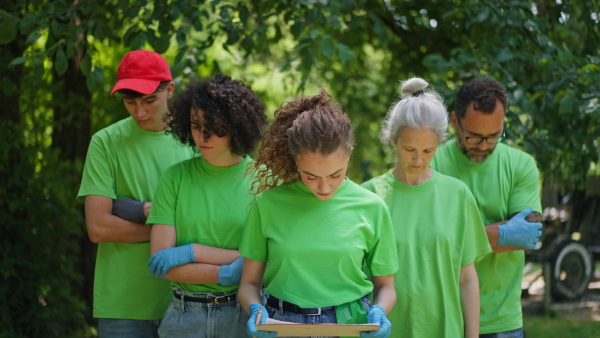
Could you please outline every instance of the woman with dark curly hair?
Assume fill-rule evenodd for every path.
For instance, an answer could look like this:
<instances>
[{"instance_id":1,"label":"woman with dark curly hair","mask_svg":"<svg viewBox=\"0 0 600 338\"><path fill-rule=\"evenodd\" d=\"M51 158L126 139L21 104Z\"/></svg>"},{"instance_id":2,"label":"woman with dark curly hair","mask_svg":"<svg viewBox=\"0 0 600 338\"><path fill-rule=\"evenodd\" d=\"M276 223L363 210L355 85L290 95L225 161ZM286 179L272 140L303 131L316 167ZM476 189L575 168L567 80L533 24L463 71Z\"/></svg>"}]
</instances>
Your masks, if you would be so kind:
<instances>
[{"instance_id":1,"label":"woman with dark curly hair","mask_svg":"<svg viewBox=\"0 0 600 338\"><path fill-rule=\"evenodd\" d=\"M229 76L218 75L214 78L189 85L187 89L174 98L167 118L170 131L177 140L198 150L201 156L182 162L169 168L162 176L147 223L152 226L150 272L161 278L170 280L174 295L158 330L160 336L171 337L239 337L244 334L244 327L248 316L244 314L237 302L236 295L243 263L238 250L247 217L248 207L255 195L249 192L253 181L245 173L251 160L249 155L260 140L262 129L266 122L263 104L252 90L242 82L233 80Z\"/></svg>"},{"instance_id":2,"label":"woman with dark curly hair","mask_svg":"<svg viewBox=\"0 0 600 338\"><path fill-rule=\"evenodd\" d=\"M263 138L253 169L258 173L255 184L259 193L251 208L240 251L245 258L243 275L239 291L240 303L250 315L247 327L248 336L261 337L273 337L276 333L256 329L256 318L260 310L262 324L269 318L300 323L381 323L379 331L363 332L363 337L386 337L392 330L385 314L393 308L396 299L393 277L398 265L389 213L383 200L345 177L353 146L353 135L349 119L332 100L326 91L322 90L318 95L287 103L276 111L274 122ZM264 281L266 308L261 300L261 288ZM369 294L374 291L374 306L369 306ZM372 277L371 281L362 269L365 263Z\"/></svg>"}]
</instances>

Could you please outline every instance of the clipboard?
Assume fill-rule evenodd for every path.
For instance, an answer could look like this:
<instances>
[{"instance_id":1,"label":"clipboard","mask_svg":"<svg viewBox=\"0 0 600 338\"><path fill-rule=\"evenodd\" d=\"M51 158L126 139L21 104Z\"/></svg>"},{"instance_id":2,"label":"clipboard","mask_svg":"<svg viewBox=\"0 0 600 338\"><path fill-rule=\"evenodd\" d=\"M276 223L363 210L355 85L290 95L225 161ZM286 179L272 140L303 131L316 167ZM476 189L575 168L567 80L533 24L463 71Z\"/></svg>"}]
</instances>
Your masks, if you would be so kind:
<instances>
[{"instance_id":1,"label":"clipboard","mask_svg":"<svg viewBox=\"0 0 600 338\"><path fill-rule=\"evenodd\" d=\"M268 318L266 324L259 324L262 316L262 308L257 315L256 326L258 330L273 331L278 331L278 336L293 337L318 336L335 336L360 337L360 332L371 331L378 331L382 325L376 324L302 324L284 321Z\"/></svg>"}]
</instances>

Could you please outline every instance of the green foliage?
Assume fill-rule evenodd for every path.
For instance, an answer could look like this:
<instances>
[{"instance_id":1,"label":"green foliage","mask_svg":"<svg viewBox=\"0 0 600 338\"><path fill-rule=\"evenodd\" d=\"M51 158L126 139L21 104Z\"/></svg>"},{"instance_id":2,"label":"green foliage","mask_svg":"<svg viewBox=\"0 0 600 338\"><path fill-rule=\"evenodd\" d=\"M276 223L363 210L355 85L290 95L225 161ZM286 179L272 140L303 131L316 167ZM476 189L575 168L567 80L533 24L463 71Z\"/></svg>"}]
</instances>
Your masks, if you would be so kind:
<instances>
[{"instance_id":1,"label":"green foliage","mask_svg":"<svg viewBox=\"0 0 600 338\"><path fill-rule=\"evenodd\" d=\"M250 83L272 113L282 102L300 95L313 95L322 87L344 106L353 123L357 141L348 176L359 182L390 169L392 154L378 139L379 123L398 96L399 81L416 75L429 80L444 96L451 112L457 86L476 76L492 76L505 84L510 96L506 121L508 142L533 154L545 179L552 180L564 190L580 188L598 160L600 76L600 6L598 0L570 1L492 1L458 0L388 1L366 0L323 1L281 0L200 1L174 0L141 3L133 0L84 1L19 0L4 4L0 10L0 101L10 108L0 112L4 137L0 149L0 172L7 183L0 186L0 213L8 215L3 250L2 296L12 300L11 294L27 296L0 304L2 334L14 336L77 336L86 330L82 315L90 322L91 254L80 206L74 200L90 134L128 115L118 97L109 96L120 59L130 50L144 48L162 53L170 61L177 92L190 80L223 72Z\"/></svg>"}]
</instances>

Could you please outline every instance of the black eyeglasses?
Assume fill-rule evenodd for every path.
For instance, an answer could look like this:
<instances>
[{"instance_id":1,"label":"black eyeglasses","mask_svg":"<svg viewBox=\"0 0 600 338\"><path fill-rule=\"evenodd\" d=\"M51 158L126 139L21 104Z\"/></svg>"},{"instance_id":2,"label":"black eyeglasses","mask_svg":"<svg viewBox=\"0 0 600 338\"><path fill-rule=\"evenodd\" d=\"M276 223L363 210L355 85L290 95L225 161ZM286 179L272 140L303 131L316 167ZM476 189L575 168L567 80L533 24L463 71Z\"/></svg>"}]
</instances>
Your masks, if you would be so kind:
<instances>
[{"instance_id":1,"label":"black eyeglasses","mask_svg":"<svg viewBox=\"0 0 600 338\"><path fill-rule=\"evenodd\" d=\"M505 132L503 128L501 136L483 137L467 137L465 134L465 139L467 144L474 145L480 144L481 142L485 140L488 144L496 144L500 142L505 136ZM465 132L460 122L460 119L457 118L458 124L464 136Z\"/></svg>"}]
</instances>

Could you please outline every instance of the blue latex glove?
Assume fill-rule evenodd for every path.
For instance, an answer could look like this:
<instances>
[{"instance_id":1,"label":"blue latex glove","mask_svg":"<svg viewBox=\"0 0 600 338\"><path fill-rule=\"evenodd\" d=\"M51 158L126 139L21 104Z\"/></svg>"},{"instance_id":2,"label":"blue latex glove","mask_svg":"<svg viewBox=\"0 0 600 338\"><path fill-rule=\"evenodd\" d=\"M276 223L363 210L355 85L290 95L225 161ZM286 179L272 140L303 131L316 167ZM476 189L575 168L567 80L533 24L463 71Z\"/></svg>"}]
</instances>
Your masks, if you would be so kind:
<instances>
[{"instance_id":1,"label":"blue latex glove","mask_svg":"<svg viewBox=\"0 0 600 338\"><path fill-rule=\"evenodd\" d=\"M218 273L218 283L223 286L229 286L234 284L238 284L240 283L243 265L243 257L241 256L229 265L222 265Z\"/></svg>"},{"instance_id":2,"label":"blue latex glove","mask_svg":"<svg viewBox=\"0 0 600 338\"><path fill-rule=\"evenodd\" d=\"M541 231L542 225L541 223L532 223L525 220L525 219L532 211L531 207L520 212L507 222L501 225L498 225L499 233L499 239L497 245L508 245L522 248L533 249L538 241L542 233Z\"/></svg>"},{"instance_id":3,"label":"blue latex glove","mask_svg":"<svg viewBox=\"0 0 600 338\"><path fill-rule=\"evenodd\" d=\"M360 338L386 338L390 335L391 331L391 322L387 319L385 310L379 305L374 305L368 309L367 316L367 323L380 324L381 328L377 331L360 332Z\"/></svg>"},{"instance_id":4,"label":"blue latex glove","mask_svg":"<svg viewBox=\"0 0 600 338\"><path fill-rule=\"evenodd\" d=\"M268 313L266 309L263 305L256 303L252 303L254 304L250 304L250 317L247 323L247 333L249 337L264 338L271 338L276 337L278 333L275 331L270 331L258 330L256 327L256 323L258 312L262 309L260 324L266 324L267 320L269 317Z\"/></svg>"},{"instance_id":5,"label":"blue latex glove","mask_svg":"<svg viewBox=\"0 0 600 338\"><path fill-rule=\"evenodd\" d=\"M129 221L141 223L146 223L146 218L144 210L145 201L138 201L131 199L124 198L121 198L113 200L112 210L112 214L118 217Z\"/></svg>"},{"instance_id":6,"label":"blue latex glove","mask_svg":"<svg viewBox=\"0 0 600 338\"><path fill-rule=\"evenodd\" d=\"M150 266L149 272L157 277L164 277L171 268L193 262L195 261L192 243L187 245L164 249L154 254L148 262L148 266Z\"/></svg>"}]
</instances>

